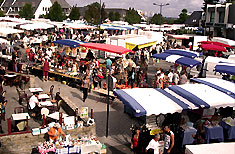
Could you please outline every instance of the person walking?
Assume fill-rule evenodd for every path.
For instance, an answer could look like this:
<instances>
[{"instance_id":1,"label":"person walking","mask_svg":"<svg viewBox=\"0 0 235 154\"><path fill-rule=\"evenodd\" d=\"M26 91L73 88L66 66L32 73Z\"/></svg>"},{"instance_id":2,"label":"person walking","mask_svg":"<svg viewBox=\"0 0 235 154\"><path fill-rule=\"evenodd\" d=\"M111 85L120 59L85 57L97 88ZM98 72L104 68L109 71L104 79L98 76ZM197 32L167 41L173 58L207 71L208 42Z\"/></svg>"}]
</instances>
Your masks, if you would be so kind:
<instances>
[{"instance_id":1,"label":"person walking","mask_svg":"<svg viewBox=\"0 0 235 154\"><path fill-rule=\"evenodd\" d=\"M164 138L164 150L163 154L170 154L172 150L172 149L174 146L174 134L170 129L168 125L167 124L164 128L164 133L165 131Z\"/></svg>"},{"instance_id":2,"label":"person walking","mask_svg":"<svg viewBox=\"0 0 235 154\"><path fill-rule=\"evenodd\" d=\"M84 103L88 95L88 90L90 86L89 77L87 74L84 78L82 85L83 95L83 101Z\"/></svg>"},{"instance_id":3,"label":"person walking","mask_svg":"<svg viewBox=\"0 0 235 154\"><path fill-rule=\"evenodd\" d=\"M43 65L43 81L48 81L48 75L49 67L49 63L46 57Z\"/></svg>"},{"instance_id":4,"label":"person walking","mask_svg":"<svg viewBox=\"0 0 235 154\"><path fill-rule=\"evenodd\" d=\"M138 127L135 131L135 133L134 133L132 138L131 141L131 149L134 153L135 154L141 154L143 152L142 145L141 143L143 139L142 138L141 133L140 135L140 130Z\"/></svg>"}]
</instances>

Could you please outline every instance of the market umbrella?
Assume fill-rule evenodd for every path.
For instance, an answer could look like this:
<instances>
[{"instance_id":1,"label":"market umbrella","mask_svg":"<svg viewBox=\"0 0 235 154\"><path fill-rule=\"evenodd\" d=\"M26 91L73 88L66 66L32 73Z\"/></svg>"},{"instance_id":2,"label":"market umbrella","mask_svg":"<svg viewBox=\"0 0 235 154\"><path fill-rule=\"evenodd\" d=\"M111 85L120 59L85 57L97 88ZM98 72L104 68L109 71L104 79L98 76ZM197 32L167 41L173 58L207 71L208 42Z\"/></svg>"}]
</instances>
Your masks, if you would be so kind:
<instances>
[{"instance_id":1,"label":"market umbrella","mask_svg":"<svg viewBox=\"0 0 235 154\"><path fill-rule=\"evenodd\" d=\"M235 48L231 46L223 43L211 41L202 41L199 43L204 44L211 44L218 45L224 47L230 48L234 49Z\"/></svg>"},{"instance_id":2,"label":"market umbrella","mask_svg":"<svg viewBox=\"0 0 235 154\"><path fill-rule=\"evenodd\" d=\"M227 52L227 50L223 47L218 45L210 44L201 44L200 47L205 50L211 50L218 51Z\"/></svg>"}]
</instances>

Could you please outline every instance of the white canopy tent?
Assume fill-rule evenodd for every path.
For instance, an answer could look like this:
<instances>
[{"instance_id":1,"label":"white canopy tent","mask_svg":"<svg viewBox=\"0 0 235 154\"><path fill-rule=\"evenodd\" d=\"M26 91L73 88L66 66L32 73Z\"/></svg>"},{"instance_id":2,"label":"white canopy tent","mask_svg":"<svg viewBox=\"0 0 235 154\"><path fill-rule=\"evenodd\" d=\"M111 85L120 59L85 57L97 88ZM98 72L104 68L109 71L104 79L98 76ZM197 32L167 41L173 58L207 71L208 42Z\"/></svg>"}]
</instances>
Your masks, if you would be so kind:
<instances>
[{"instance_id":1,"label":"white canopy tent","mask_svg":"<svg viewBox=\"0 0 235 154\"><path fill-rule=\"evenodd\" d=\"M0 44L5 43L6 44L10 44L10 42L5 39L1 38L0 39Z\"/></svg>"},{"instance_id":2,"label":"white canopy tent","mask_svg":"<svg viewBox=\"0 0 235 154\"><path fill-rule=\"evenodd\" d=\"M193 145L186 145L186 147L185 154L234 154L235 152L235 142L231 142L233 143L219 143L209 144Z\"/></svg>"},{"instance_id":3,"label":"white canopy tent","mask_svg":"<svg viewBox=\"0 0 235 154\"><path fill-rule=\"evenodd\" d=\"M20 28L27 30L43 29L55 28L54 27L54 25L42 22L35 22L36 23L21 25Z\"/></svg>"},{"instance_id":4,"label":"white canopy tent","mask_svg":"<svg viewBox=\"0 0 235 154\"><path fill-rule=\"evenodd\" d=\"M0 28L0 36L4 36L5 37L9 34L23 33L25 31L16 29L8 28Z\"/></svg>"}]
</instances>

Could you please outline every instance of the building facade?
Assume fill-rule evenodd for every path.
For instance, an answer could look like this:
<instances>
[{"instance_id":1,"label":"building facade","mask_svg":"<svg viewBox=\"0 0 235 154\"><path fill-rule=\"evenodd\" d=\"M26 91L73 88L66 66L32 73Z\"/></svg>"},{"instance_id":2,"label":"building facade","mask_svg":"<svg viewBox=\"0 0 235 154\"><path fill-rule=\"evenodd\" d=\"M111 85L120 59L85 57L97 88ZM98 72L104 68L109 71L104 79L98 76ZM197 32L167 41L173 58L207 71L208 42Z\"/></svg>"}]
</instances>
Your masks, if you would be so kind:
<instances>
[{"instance_id":1,"label":"building facade","mask_svg":"<svg viewBox=\"0 0 235 154\"><path fill-rule=\"evenodd\" d=\"M211 5L207 5L206 14L206 21L205 23L206 29L212 36L223 37L230 39L235 40L235 4L230 3L227 3L223 4L219 4Z\"/></svg>"},{"instance_id":2,"label":"building facade","mask_svg":"<svg viewBox=\"0 0 235 154\"><path fill-rule=\"evenodd\" d=\"M52 6L55 1L57 1L61 6L66 15L69 15L71 8L71 6L64 0L4 0L1 5L1 10L4 11L5 14L9 16L19 16L19 12L26 3L31 3L33 8L35 19L37 19L42 15L44 15L49 12L50 7Z\"/></svg>"}]
</instances>

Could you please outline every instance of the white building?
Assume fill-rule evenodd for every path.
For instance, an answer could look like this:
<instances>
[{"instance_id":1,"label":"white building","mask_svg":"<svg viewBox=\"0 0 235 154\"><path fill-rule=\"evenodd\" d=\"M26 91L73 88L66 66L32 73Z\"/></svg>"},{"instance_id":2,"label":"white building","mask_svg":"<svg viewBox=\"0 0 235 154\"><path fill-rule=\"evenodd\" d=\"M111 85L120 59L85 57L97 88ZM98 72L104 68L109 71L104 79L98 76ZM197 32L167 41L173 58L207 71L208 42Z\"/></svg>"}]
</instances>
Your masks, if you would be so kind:
<instances>
[{"instance_id":1,"label":"white building","mask_svg":"<svg viewBox=\"0 0 235 154\"><path fill-rule=\"evenodd\" d=\"M50 7L52 6L55 1L57 1L61 6L66 15L68 15L70 12L71 6L64 0L4 0L0 6L3 11L4 11L6 15L11 16L16 16L16 18L19 14L20 9L27 3L31 3L32 5L35 17L35 19L37 19L41 16L39 15L44 15L49 12Z\"/></svg>"}]
</instances>

